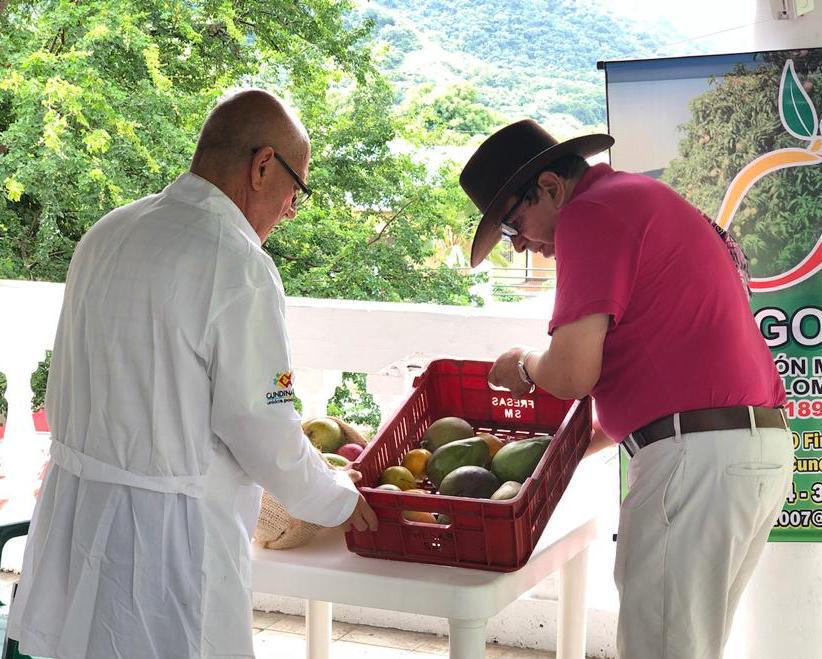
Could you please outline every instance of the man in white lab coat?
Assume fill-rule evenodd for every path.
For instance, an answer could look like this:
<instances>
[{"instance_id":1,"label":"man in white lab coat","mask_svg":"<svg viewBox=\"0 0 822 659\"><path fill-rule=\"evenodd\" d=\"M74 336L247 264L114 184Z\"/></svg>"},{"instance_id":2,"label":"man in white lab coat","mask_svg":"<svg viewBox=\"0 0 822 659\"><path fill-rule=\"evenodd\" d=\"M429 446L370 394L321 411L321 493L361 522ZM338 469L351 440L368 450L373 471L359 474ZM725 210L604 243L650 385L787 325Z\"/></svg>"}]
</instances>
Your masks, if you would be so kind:
<instances>
[{"instance_id":1,"label":"man in white lab coat","mask_svg":"<svg viewBox=\"0 0 822 659\"><path fill-rule=\"evenodd\" d=\"M18 593L12 608L9 633L25 653L65 659L252 657L249 534L254 527L263 485L294 515L320 525L376 529L376 518L345 472L332 472L304 436L294 406L283 288L276 266L260 246L277 223L294 216L298 205L310 192L306 184L310 147L304 127L277 98L258 89L234 94L213 111L203 128L190 170L162 191L110 212L82 238L70 265L45 402L52 435L51 461L31 526Z\"/></svg>"}]
</instances>

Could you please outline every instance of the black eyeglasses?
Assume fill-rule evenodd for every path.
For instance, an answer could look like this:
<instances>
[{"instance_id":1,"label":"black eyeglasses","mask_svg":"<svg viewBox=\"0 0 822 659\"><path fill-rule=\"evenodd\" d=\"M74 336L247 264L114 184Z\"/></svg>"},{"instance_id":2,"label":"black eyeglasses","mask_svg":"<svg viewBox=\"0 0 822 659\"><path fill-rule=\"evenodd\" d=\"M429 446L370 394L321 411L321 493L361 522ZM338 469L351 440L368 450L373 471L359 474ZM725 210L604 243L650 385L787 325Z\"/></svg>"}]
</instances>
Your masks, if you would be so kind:
<instances>
[{"instance_id":1,"label":"black eyeglasses","mask_svg":"<svg viewBox=\"0 0 822 659\"><path fill-rule=\"evenodd\" d=\"M519 230L510 223L510 219L516 212L523 203L531 197L536 186L531 182L521 193L518 200L505 215L500 222L500 230L503 237L509 239L519 235Z\"/></svg>"},{"instance_id":2,"label":"black eyeglasses","mask_svg":"<svg viewBox=\"0 0 822 659\"><path fill-rule=\"evenodd\" d=\"M285 160L275 151L274 156L277 160L285 169L297 184L300 189L294 193L292 200L292 207L295 211L303 204L304 204L311 195L312 191L303 180Z\"/></svg>"},{"instance_id":3,"label":"black eyeglasses","mask_svg":"<svg viewBox=\"0 0 822 659\"><path fill-rule=\"evenodd\" d=\"M522 204L526 198L523 196L517 201L503 218L500 223L500 229L503 237L509 239L519 235L519 231L509 223L512 216Z\"/></svg>"}]
</instances>

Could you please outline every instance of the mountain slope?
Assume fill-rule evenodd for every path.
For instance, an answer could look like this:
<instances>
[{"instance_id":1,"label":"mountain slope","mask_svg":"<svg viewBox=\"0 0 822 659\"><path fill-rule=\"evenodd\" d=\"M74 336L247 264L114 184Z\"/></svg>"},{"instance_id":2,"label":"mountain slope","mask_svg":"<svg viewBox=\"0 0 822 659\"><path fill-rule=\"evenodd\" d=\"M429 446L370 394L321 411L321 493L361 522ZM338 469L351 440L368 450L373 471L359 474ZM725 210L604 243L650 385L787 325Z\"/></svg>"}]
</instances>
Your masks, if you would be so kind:
<instances>
[{"instance_id":1,"label":"mountain slope","mask_svg":"<svg viewBox=\"0 0 822 659\"><path fill-rule=\"evenodd\" d=\"M376 37L386 44L386 52L381 66L404 95L426 82L439 86L469 83L478 90L478 102L509 119L531 116L565 135L603 127L605 122L605 96L603 75L595 69L597 60L653 57L665 45L682 37L669 23L640 25L595 3L575 0L463 0L456 2L441 0L373 0L362 5L362 12L376 22Z\"/></svg>"}]
</instances>

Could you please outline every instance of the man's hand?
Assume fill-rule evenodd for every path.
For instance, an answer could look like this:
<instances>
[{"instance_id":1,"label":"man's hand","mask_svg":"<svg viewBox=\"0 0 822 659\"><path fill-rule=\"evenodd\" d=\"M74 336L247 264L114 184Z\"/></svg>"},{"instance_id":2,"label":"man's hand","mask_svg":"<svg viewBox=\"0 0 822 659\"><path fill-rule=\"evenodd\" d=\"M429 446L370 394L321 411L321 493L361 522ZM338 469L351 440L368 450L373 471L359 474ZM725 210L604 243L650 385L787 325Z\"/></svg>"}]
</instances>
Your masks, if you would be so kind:
<instances>
[{"instance_id":1,"label":"man's hand","mask_svg":"<svg viewBox=\"0 0 822 659\"><path fill-rule=\"evenodd\" d=\"M378 521L377 516L361 494L358 494L358 501L351 516L341 526L344 532L347 532L353 528L358 531L376 531L378 527Z\"/></svg>"},{"instance_id":2,"label":"man's hand","mask_svg":"<svg viewBox=\"0 0 822 659\"><path fill-rule=\"evenodd\" d=\"M362 479L362 475L360 472L353 469L345 469L346 473L354 484L358 483Z\"/></svg>"},{"instance_id":3,"label":"man's hand","mask_svg":"<svg viewBox=\"0 0 822 659\"><path fill-rule=\"evenodd\" d=\"M509 349L497 358L489 373L488 379L489 383L495 386L502 387L510 390L514 396L519 397L528 394L530 387L521 377L517 367L517 362L528 349L528 348L520 346L516 346Z\"/></svg>"}]
</instances>

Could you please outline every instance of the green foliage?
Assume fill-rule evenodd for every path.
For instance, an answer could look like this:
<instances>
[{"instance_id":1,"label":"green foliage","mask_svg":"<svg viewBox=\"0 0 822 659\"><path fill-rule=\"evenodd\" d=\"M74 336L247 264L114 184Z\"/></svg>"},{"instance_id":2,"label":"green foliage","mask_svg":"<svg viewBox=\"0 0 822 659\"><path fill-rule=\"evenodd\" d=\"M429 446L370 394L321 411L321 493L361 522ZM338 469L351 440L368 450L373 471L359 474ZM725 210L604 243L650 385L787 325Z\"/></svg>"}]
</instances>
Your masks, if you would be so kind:
<instances>
[{"instance_id":1,"label":"green foliage","mask_svg":"<svg viewBox=\"0 0 822 659\"><path fill-rule=\"evenodd\" d=\"M464 144L472 137L478 135L486 135L505 123L505 118L495 112L491 111L480 103L477 90L472 85L452 85L444 89L437 88L432 84L424 84L415 89L410 95L402 116L403 134L409 141L419 144Z\"/></svg>"},{"instance_id":2,"label":"green foliage","mask_svg":"<svg viewBox=\"0 0 822 659\"><path fill-rule=\"evenodd\" d=\"M265 244L282 271L289 295L462 304L479 302L468 293L472 278L435 262L437 245L443 235L464 234L469 214L453 209L455 181L430 175L424 166L390 148L399 135L394 90L374 67L368 41L373 22L356 18L350 0L206 0L194 3L177 0L10 0L0 12L0 278L64 280L74 247L88 228L110 209L161 189L187 168L199 128L211 107L229 89L253 84L290 99L308 128L314 144L310 183L318 192L296 222L288 222ZM398 28L387 36L395 48L413 48L415 36ZM36 394L42 398L42 382L38 378Z\"/></svg>"},{"instance_id":3,"label":"green foliage","mask_svg":"<svg viewBox=\"0 0 822 659\"><path fill-rule=\"evenodd\" d=\"M462 80L476 87L479 102L487 108L509 117L531 116L559 130L577 132L584 126L602 128L605 122L604 83L596 65L597 60L650 57L667 43L677 41L681 36L669 25L640 25L611 13L598 4L567 0L463 0L457 5L446 0L376 0L369 3L366 15L374 17L378 36L392 47L382 64L401 89L412 91L415 86L441 80ZM454 56L441 60L431 48L423 48L423 38L415 49L409 39L398 39L393 33L397 31L415 31ZM411 53L413 62L404 67L401 60Z\"/></svg>"},{"instance_id":4,"label":"green foliage","mask_svg":"<svg viewBox=\"0 0 822 659\"><path fill-rule=\"evenodd\" d=\"M196 9L179 2L62 2L10 3L0 20L0 49L9 59L0 80L0 101L5 108L0 133L4 153L0 163L0 178L5 188L5 202L0 214L4 241L0 260L7 266L0 276L61 281L74 247L84 232L107 210L162 187L186 167L197 121L228 81L253 72L258 66L246 39L235 23L235 8L219 3L201 3Z\"/></svg>"},{"instance_id":5,"label":"green foliage","mask_svg":"<svg viewBox=\"0 0 822 659\"><path fill-rule=\"evenodd\" d=\"M808 144L790 135L782 125L777 107L782 69L787 58L793 58L798 76L816 107L822 107L822 65L796 53L781 53L768 57L769 61L753 70L739 67L721 79L713 80L709 91L694 99L691 104L692 118L682 126L683 137L679 146L679 155L666 169L663 179L706 213L715 217L729 183L744 166L766 152L786 147L805 148ZM759 277L777 274L792 267L808 254L818 238L822 215L817 192L822 188L822 166L807 166L786 169L772 173L761 179L750 189L734 217L730 230L750 258L752 274Z\"/></svg>"},{"instance_id":6,"label":"green foliage","mask_svg":"<svg viewBox=\"0 0 822 659\"><path fill-rule=\"evenodd\" d=\"M492 287L492 295L495 300L502 302L518 302L524 299L524 296L516 292L515 288L498 283L494 283Z\"/></svg>"},{"instance_id":7,"label":"green foliage","mask_svg":"<svg viewBox=\"0 0 822 659\"><path fill-rule=\"evenodd\" d=\"M37 368L31 377L30 383L33 393L31 408L33 412L42 409L45 405L45 394L49 369L51 363L52 351L47 349L45 357L39 364Z\"/></svg>"},{"instance_id":8,"label":"green foliage","mask_svg":"<svg viewBox=\"0 0 822 659\"><path fill-rule=\"evenodd\" d=\"M187 167L200 125L212 104L228 89L241 84L258 84L293 99L314 139L312 182L318 190L313 206L296 222L274 236L267 246L282 265L290 293L315 296L467 303L470 280L452 271L422 268L441 226L425 200L436 186L422 167L392 153L388 144L398 135L391 88L373 67L364 40L370 24L350 25L350 4L325 0L265 3L238 0L200 3L122 0L120 1L11 3L0 18L0 50L6 66L0 74L0 104L5 109L0 120L0 236L0 277L63 280L75 243L100 216L112 208L161 189Z\"/></svg>"},{"instance_id":9,"label":"green foliage","mask_svg":"<svg viewBox=\"0 0 822 659\"><path fill-rule=\"evenodd\" d=\"M32 413L44 407L45 401L45 394L49 367L50 366L52 351L46 351L45 359L39 363L37 369L31 376L30 385L33 391L33 395L31 407ZM8 404L5 398L5 394L7 386L7 379L4 373L0 372L0 416L5 417L8 410Z\"/></svg>"},{"instance_id":10,"label":"green foliage","mask_svg":"<svg viewBox=\"0 0 822 659\"><path fill-rule=\"evenodd\" d=\"M380 411L373 397L367 392L366 383L366 374L345 372L343 376L343 382L336 390L334 395L328 403L327 414L341 418L354 425L365 428L369 435L373 435L380 423Z\"/></svg>"},{"instance_id":11,"label":"green foliage","mask_svg":"<svg viewBox=\"0 0 822 659\"><path fill-rule=\"evenodd\" d=\"M472 277L432 262L437 238L452 229L464 230L468 214L453 212L454 196L443 192L443 186L457 186L456 181L438 175L431 178L425 166L406 155L393 152L389 144L398 136L397 121L392 113L393 91L384 79L374 72L365 79L369 84L341 97L333 88L300 96L303 119L312 130L314 152L318 154L311 167L311 183L316 192L310 205L301 213L298 221L284 223L265 243L282 273L289 295L390 301L434 302L450 304L479 303L468 292ZM326 97L335 93L333 113Z\"/></svg>"}]
</instances>

